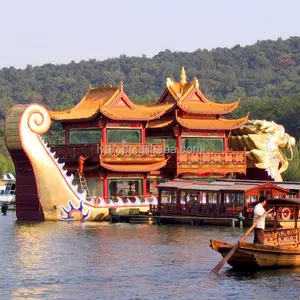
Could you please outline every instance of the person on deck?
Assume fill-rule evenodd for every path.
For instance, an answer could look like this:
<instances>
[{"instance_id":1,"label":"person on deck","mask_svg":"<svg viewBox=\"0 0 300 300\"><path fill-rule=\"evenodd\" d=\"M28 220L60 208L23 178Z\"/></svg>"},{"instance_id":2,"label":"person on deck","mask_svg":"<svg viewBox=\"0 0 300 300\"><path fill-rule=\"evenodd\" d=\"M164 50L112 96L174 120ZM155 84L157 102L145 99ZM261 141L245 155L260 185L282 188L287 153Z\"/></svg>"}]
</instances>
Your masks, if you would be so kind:
<instances>
[{"instance_id":1,"label":"person on deck","mask_svg":"<svg viewBox=\"0 0 300 300\"><path fill-rule=\"evenodd\" d=\"M265 222L266 214L265 216L265 211L264 207L265 207L267 202L266 197L262 196L259 199L259 203L255 206L254 210L254 214L253 223L254 224L257 222L254 233L254 239L253 243L262 244L263 246L264 242L264 238ZM257 221L259 219L258 223Z\"/></svg>"}]
</instances>

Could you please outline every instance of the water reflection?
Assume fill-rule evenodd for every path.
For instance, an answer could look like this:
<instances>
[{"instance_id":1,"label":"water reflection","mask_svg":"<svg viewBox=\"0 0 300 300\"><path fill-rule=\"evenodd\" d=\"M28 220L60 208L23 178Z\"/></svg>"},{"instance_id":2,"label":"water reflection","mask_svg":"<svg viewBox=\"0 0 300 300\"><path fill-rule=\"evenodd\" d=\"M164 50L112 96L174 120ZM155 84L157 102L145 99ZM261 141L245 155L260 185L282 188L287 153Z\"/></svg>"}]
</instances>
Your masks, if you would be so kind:
<instances>
[{"instance_id":1,"label":"water reflection","mask_svg":"<svg viewBox=\"0 0 300 300\"><path fill-rule=\"evenodd\" d=\"M0 233L2 240L0 247L0 254L2 258L2 266L0 275L1 299L131 299L276 299L298 297L299 276L300 269L269 270L254 272L237 272L226 266L217 277L209 271L220 261L221 256L209 248L209 238L237 242L244 230L239 228L221 227L152 225L126 224L58 222L32 223L16 222L13 214L9 214L6 218L0 218Z\"/></svg>"}]
</instances>

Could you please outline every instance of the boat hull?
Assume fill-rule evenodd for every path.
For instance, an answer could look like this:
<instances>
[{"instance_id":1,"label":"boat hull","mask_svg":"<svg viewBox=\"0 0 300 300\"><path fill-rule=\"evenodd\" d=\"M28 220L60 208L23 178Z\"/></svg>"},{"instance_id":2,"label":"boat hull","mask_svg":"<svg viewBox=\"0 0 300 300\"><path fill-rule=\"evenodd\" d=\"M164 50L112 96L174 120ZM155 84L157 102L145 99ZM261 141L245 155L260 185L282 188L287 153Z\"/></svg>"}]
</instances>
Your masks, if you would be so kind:
<instances>
[{"instance_id":1,"label":"boat hull","mask_svg":"<svg viewBox=\"0 0 300 300\"><path fill-rule=\"evenodd\" d=\"M265 268L283 268L296 267L300 266L300 248L291 245L291 246L280 247L276 246L262 245L250 243L239 243L238 247L232 256L228 261L228 264L237 269L247 270ZM234 245L232 244L221 242L222 241L211 240L211 245L212 249L220 253L224 258Z\"/></svg>"}]
</instances>

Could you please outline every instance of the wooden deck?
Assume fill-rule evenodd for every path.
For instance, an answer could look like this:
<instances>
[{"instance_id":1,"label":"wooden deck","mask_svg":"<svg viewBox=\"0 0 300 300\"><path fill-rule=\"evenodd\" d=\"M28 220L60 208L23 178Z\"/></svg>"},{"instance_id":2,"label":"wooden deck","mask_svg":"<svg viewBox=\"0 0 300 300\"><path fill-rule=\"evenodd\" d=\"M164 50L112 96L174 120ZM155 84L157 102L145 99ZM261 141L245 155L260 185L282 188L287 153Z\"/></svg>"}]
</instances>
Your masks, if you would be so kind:
<instances>
[{"instance_id":1,"label":"wooden deck","mask_svg":"<svg viewBox=\"0 0 300 300\"><path fill-rule=\"evenodd\" d=\"M197 225L195 224L204 225L225 225L232 226L239 225L239 220L236 218L209 217L191 216L167 215L160 216L150 215L138 215L134 214L132 215L112 215L111 221L114 222L138 223L159 224L186 224Z\"/></svg>"}]
</instances>

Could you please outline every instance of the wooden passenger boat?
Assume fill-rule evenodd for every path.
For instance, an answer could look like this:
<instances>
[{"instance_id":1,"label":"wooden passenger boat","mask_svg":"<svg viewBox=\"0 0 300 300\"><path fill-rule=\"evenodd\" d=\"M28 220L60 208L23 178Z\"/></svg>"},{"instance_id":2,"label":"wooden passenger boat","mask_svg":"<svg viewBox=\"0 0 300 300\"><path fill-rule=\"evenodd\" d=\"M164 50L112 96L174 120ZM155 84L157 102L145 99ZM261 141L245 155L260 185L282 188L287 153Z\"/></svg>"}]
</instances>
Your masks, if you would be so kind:
<instances>
[{"instance_id":1,"label":"wooden passenger boat","mask_svg":"<svg viewBox=\"0 0 300 300\"><path fill-rule=\"evenodd\" d=\"M238 269L247 270L263 268L272 268L295 267L300 266L300 231L298 227L298 219L300 204L300 199L286 199L271 199L267 200L267 206L268 208L272 207L275 212L274 223L274 228L270 230L265 231L265 245L246 242L243 241L249 233L249 230L246 234L237 244L233 244L220 241L212 240L209 242L212 249L220 253L223 257L229 259L225 261L234 268ZM276 212L281 208L279 207L288 207L293 211L294 219L294 228L277 228ZM221 269L216 267L215 269Z\"/></svg>"}]
</instances>

